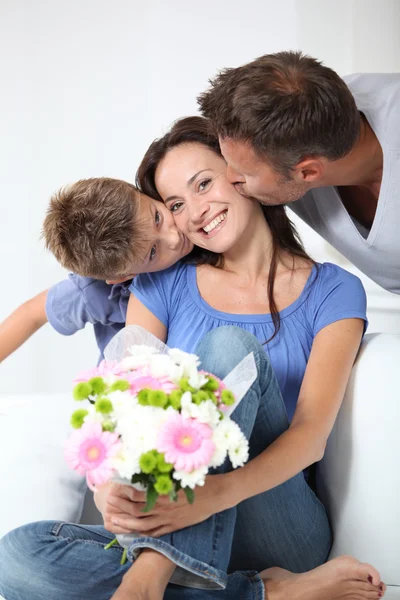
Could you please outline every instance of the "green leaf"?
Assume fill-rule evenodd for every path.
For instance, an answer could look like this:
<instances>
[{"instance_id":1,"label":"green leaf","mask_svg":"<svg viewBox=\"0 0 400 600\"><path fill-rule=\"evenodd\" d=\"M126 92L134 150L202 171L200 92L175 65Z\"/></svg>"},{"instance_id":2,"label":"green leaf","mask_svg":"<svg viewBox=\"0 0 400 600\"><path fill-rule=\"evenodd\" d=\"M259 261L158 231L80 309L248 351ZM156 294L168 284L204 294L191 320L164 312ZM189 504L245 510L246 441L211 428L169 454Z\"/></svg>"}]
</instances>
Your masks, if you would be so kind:
<instances>
[{"instance_id":1,"label":"green leaf","mask_svg":"<svg viewBox=\"0 0 400 600\"><path fill-rule=\"evenodd\" d=\"M171 492L169 494L169 498L171 502L175 502L179 499L178 498L177 494L175 490L171 490Z\"/></svg>"},{"instance_id":2,"label":"green leaf","mask_svg":"<svg viewBox=\"0 0 400 600\"><path fill-rule=\"evenodd\" d=\"M187 500L189 504L193 504L195 497L195 495L194 490L193 490L189 487L188 487L183 488L183 489L185 493Z\"/></svg>"},{"instance_id":3,"label":"green leaf","mask_svg":"<svg viewBox=\"0 0 400 600\"><path fill-rule=\"evenodd\" d=\"M143 508L143 512L149 512L153 509L155 505L159 495L155 489L153 485L152 485L148 487L146 497L146 505L144 509Z\"/></svg>"}]
</instances>

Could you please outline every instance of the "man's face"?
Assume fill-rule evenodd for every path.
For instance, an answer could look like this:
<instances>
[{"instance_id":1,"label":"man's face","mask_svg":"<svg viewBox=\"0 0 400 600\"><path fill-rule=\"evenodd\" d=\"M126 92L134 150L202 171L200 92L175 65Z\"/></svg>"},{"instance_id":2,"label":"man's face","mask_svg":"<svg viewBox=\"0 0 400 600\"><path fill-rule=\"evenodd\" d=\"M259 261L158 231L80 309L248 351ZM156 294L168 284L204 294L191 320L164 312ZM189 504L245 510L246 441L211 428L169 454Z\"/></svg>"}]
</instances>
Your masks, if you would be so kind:
<instances>
[{"instance_id":1,"label":"man's face","mask_svg":"<svg viewBox=\"0 0 400 600\"><path fill-rule=\"evenodd\" d=\"M302 197L310 188L309 184L289 178L284 177L273 169L267 162L260 159L248 142L228 138L220 139L221 151L227 163L227 178L242 195L254 198L266 205L278 205L290 203Z\"/></svg>"}]
</instances>

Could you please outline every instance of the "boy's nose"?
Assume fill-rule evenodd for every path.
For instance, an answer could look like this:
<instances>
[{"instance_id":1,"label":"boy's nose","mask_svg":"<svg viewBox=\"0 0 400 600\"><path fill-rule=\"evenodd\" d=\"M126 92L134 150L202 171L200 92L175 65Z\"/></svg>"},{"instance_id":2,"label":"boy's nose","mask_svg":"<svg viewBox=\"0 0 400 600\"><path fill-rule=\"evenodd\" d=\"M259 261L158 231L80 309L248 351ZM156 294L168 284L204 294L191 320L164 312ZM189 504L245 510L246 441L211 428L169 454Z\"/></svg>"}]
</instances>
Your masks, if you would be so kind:
<instances>
[{"instance_id":1,"label":"boy's nose","mask_svg":"<svg viewBox=\"0 0 400 600\"><path fill-rule=\"evenodd\" d=\"M169 231L167 242L168 247L169 249L174 251L179 249L182 244L182 242L183 234L180 233L176 227L172 227Z\"/></svg>"}]
</instances>

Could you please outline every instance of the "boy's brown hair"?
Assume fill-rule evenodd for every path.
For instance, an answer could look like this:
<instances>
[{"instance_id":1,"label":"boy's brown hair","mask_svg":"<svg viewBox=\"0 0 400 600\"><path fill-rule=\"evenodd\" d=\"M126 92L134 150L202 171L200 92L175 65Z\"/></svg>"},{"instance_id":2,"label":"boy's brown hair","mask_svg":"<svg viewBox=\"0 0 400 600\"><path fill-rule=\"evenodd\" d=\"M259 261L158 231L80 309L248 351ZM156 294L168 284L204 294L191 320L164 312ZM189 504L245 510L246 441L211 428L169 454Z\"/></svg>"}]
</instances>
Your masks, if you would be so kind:
<instances>
[{"instance_id":1,"label":"boy's brown hair","mask_svg":"<svg viewBox=\"0 0 400 600\"><path fill-rule=\"evenodd\" d=\"M79 275L103 279L121 278L132 273L132 264L141 254L146 238L146 232L141 225L140 212L140 194L135 186L124 181L110 178L93 178L80 181L62 188L52 196L43 227L42 235L47 249L51 251L61 265Z\"/></svg>"},{"instance_id":2,"label":"boy's brown hair","mask_svg":"<svg viewBox=\"0 0 400 600\"><path fill-rule=\"evenodd\" d=\"M286 51L273 54L265 55L243 66L224 70L210 82L210 88L198 97L201 112L210 122L218 137L247 141L261 158L270 162L272 166L286 176L304 158L312 156L323 156L331 160L342 158L352 149L360 134L360 115L351 92L337 73L317 60L299 52Z\"/></svg>"}]
</instances>

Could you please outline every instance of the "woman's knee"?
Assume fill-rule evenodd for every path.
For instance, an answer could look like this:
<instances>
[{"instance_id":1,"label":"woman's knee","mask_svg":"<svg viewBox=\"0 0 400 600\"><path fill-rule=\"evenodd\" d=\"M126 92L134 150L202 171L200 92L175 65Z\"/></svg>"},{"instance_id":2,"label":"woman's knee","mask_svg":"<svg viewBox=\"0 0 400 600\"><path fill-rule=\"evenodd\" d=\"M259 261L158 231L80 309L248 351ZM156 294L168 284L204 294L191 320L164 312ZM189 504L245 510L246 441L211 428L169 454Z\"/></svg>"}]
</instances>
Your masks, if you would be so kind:
<instances>
[{"instance_id":1,"label":"woman's knee","mask_svg":"<svg viewBox=\"0 0 400 600\"><path fill-rule=\"evenodd\" d=\"M252 352L254 355L257 367L263 362L268 363L268 359L263 348L257 339L250 333L236 326L223 326L214 329L207 333L198 345L196 352L199 356L201 360L201 367L204 369L214 373L221 377L225 377L240 361Z\"/></svg>"},{"instance_id":2,"label":"woman's knee","mask_svg":"<svg viewBox=\"0 0 400 600\"><path fill-rule=\"evenodd\" d=\"M22 526L6 534L0 541L0 594L8 600L19 600L28 597L48 597L46 589L41 583L41 570L39 564L40 551L45 541L49 539L51 529L55 522L46 521L34 523ZM31 595L31 590L39 586L36 595Z\"/></svg>"}]
</instances>

